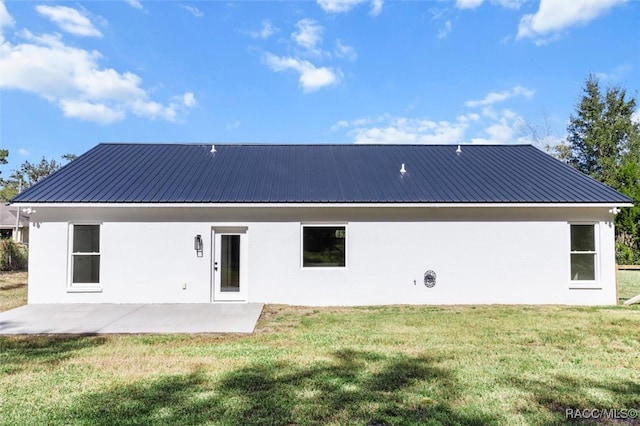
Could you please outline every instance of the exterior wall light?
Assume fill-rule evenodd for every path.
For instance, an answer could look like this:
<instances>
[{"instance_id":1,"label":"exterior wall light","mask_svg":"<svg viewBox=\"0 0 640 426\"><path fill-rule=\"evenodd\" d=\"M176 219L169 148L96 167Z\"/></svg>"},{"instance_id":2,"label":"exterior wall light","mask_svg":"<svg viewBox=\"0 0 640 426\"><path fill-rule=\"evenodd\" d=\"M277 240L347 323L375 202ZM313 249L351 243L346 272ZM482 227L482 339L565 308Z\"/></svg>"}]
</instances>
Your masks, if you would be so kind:
<instances>
[{"instance_id":1,"label":"exterior wall light","mask_svg":"<svg viewBox=\"0 0 640 426\"><path fill-rule=\"evenodd\" d=\"M203 245L202 236L199 234L194 237L194 250L195 250L198 257L202 257L203 255Z\"/></svg>"}]
</instances>

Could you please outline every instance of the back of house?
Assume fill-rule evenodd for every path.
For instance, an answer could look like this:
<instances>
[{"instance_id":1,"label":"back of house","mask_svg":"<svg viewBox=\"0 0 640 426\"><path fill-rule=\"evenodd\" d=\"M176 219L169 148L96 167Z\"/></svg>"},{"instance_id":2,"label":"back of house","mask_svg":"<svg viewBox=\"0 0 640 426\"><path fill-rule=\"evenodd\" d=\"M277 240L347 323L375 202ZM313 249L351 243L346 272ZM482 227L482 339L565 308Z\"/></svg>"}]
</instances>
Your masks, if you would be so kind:
<instances>
[{"instance_id":1,"label":"back of house","mask_svg":"<svg viewBox=\"0 0 640 426\"><path fill-rule=\"evenodd\" d=\"M616 304L614 232L613 218L619 208L631 205L632 200L528 145L230 145L178 144L101 144L11 200L18 207L31 209L29 276L29 303L211 303L254 302L305 305L457 304Z\"/></svg>"}]
</instances>

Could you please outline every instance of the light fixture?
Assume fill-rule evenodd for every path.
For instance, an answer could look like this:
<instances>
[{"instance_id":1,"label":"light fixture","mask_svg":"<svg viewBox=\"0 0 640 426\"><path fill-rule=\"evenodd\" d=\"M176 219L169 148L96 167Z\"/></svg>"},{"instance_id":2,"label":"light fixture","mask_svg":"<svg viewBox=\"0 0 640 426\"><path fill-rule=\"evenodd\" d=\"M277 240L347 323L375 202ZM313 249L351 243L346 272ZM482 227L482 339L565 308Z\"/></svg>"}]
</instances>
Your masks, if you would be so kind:
<instances>
[{"instance_id":1,"label":"light fixture","mask_svg":"<svg viewBox=\"0 0 640 426\"><path fill-rule=\"evenodd\" d=\"M202 236L199 234L194 237L194 249L199 257L202 257L203 249L203 245Z\"/></svg>"}]
</instances>

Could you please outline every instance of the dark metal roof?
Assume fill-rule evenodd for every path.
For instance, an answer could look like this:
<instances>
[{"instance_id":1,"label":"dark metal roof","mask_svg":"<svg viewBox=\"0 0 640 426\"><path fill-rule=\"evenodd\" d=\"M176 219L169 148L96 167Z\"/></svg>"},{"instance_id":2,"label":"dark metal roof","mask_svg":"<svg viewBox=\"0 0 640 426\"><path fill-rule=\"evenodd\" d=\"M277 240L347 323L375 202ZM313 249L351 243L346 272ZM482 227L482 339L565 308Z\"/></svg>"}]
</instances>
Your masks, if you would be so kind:
<instances>
[{"instance_id":1,"label":"dark metal roof","mask_svg":"<svg viewBox=\"0 0 640 426\"><path fill-rule=\"evenodd\" d=\"M100 144L50 176L14 198L12 202L45 203L630 203L630 199L529 145L463 145L458 155L455 145L216 145L216 153L211 153L211 145L197 144ZM405 175L400 172L402 162L406 169Z\"/></svg>"}]
</instances>

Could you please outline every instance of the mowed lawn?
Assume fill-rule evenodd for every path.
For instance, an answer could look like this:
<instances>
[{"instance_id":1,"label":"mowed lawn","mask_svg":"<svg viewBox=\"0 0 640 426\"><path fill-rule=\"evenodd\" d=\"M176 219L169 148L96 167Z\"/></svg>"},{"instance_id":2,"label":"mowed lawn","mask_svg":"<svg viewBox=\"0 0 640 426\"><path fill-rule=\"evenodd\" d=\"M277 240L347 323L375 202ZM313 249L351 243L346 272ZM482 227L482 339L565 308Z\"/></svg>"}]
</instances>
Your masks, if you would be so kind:
<instances>
[{"instance_id":1,"label":"mowed lawn","mask_svg":"<svg viewBox=\"0 0 640 426\"><path fill-rule=\"evenodd\" d=\"M640 305L611 307L503 306L308 308L267 305L254 335L136 335L0 337L0 425L181 425L200 424L223 425L400 425L457 424L466 425L565 424L566 409L615 409L627 414L640 407ZM4 310L15 304L15 290L26 291L19 283L5 285L8 275L1 275L0 303ZM596 424L639 424L637 418L615 420L599 419ZM635 271L618 284L637 283Z\"/></svg>"},{"instance_id":2,"label":"mowed lawn","mask_svg":"<svg viewBox=\"0 0 640 426\"><path fill-rule=\"evenodd\" d=\"M618 273L618 290L619 302L621 303L628 299L640 294L640 270L619 270Z\"/></svg>"}]
</instances>

